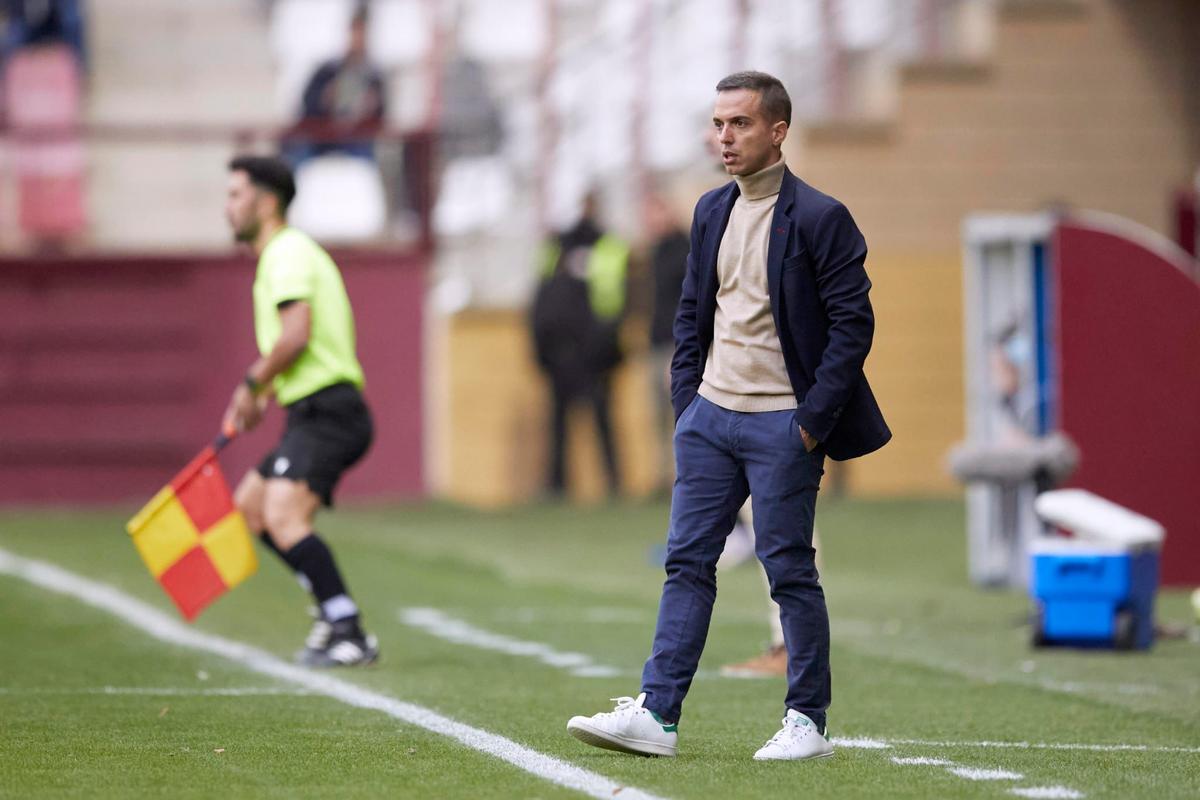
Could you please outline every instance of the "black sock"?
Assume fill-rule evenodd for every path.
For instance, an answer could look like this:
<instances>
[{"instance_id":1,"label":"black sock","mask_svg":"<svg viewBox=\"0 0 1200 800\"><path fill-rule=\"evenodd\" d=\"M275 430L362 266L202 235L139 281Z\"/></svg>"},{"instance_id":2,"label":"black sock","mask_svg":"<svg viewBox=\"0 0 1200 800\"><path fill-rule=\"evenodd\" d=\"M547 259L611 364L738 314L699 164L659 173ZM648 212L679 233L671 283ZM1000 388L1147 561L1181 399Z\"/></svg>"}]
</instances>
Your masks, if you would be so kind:
<instances>
[{"instance_id":1,"label":"black sock","mask_svg":"<svg viewBox=\"0 0 1200 800\"><path fill-rule=\"evenodd\" d=\"M283 554L284 559L295 571L304 575L311 585L313 594L320 605L332 599L341 596L348 596L347 590L334 560L332 553L320 537L314 531L294 545Z\"/></svg>"}]
</instances>

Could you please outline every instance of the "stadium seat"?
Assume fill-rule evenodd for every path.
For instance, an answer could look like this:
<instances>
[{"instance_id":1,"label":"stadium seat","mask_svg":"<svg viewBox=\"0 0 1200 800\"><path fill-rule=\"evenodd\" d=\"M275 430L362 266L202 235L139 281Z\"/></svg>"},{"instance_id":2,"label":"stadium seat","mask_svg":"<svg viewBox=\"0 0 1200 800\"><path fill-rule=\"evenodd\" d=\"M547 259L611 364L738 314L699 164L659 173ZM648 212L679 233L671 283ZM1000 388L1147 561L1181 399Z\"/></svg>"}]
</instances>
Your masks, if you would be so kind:
<instances>
[{"instance_id":1,"label":"stadium seat","mask_svg":"<svg viewBox=\"0 0 1200 800\"><path fill-rule=\"evenodd\" d=\"M279 0L273 6L270 27L270 38L272 51L279 59L304 58L319 61L337 56L345 48L349 23L353 12L353 4L347 0Z\"/></svg>"},{"instance_id":2,"label":"stadium seat","mask_svg":"<svg viewBox=\"0 0 1200 800\"><path fill-rule=\"evenodd\" d=\"M292 224L319 240L330 242L351 242L368 240L382 235L387 218L385 192L382 179L377 166L371 161L342 154L330 154L306 160L296 171L297 195L289 214Z\"/></svg>"},{"instance_id":3,"label":"stadium seat","mask_svg":"<svg viewBox=\"0 0 1200 800\"><path fill-rule=\"evenodd\" d=\"M502 158L494 156L459 158L446 165L433 215L434 229L440 235L461 235L481 230L500 221L511 207L514 192L511 177Z\"/></svg>"},{"instance_id":4,"label":"stadium seat","mask_svg":"<svg viewBox=\"0 0 1200 800\"><path fill-rule=\"evenodd\" d=\"M426 56L430 43L429 33L431 22L428 17L428 4L420 0L375 0L370 6L370 22L368 34L368 52L372 61L381 68L388 69L416 64Z\"/></svg>"},{"instance_id":5,"label":"stadium seat","mask_svg":"<svg viewBox=\"0 0 1200 800\"><path fill-rule=\"evenodd\" d=\"M503 3L474 3L464 8L459 41L463 54L485 62L525 62L535 60L540 57L546 35L544 4L538 0L509 0Z\"/></svg>"},{"instance_id":6,"label":"stadium seat","mask_svg":"<svg viewBox=\"0 0 1200 800\"><path fill-rule=\"evenodd\" d=\"M74 133L63 135L18 139L12 150L12 161L19 194L19 225L26 234L37 239L56 239L82 231L86 224L84 193L85 155L82 145ZM71 129L80 122L81 90L77 62L73 51L66 44L23 48L11 57L4 74L4 105L7 110L11 129L19 135L23 130Z\"/></svg>"}]
</instances>

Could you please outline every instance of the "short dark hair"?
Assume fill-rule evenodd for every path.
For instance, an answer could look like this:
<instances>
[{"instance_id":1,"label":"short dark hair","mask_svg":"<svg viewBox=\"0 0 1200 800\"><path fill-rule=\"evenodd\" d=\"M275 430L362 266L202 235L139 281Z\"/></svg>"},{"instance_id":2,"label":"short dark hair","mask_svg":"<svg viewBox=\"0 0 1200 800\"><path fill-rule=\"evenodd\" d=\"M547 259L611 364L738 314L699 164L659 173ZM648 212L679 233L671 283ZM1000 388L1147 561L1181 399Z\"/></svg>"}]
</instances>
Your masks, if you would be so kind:
<instances>
[{"instance_id":1,"label":"short dark hair","mask_svg":"<svg viewBox=\"0 0 1200 800\"><path fill-rule=\"evenodd\" d=\"M229 163L228 168L231 172L242 171L247 174L252 184L271 193L277 198L281 216L285 214L296 193L294 178L290 166L278 157L244 155L233 158Z\"/></svg>"},{"instance_id":2,"label":"short dark hair","mask_svg":"<svg viewBox=\"0 0 1200 800\"><path fill-rule=\"evenodd\" d=\"M790 126L792 107L789 94L779 79L767 73L755 71L740 71L727 76L716 84L716 92L744 89L758 92L760 97L760 107L772 123L782 120Z\"/></svg>"}]
</instances>

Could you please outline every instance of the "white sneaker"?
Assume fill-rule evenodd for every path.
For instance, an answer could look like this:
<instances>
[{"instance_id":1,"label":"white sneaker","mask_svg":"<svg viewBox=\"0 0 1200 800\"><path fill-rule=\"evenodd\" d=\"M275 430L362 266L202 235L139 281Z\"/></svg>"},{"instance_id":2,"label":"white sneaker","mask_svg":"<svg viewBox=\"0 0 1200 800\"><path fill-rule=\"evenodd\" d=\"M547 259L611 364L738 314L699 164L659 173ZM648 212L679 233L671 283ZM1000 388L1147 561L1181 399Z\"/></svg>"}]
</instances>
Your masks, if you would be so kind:
<instances>
[{"instance_id":1,"label":"white sneaker","mask_svg":"<svg viewBox=\"0 0 1200 800\"><path fill-rule=\"evenodd\" d=\"M807 716L790 708L783 720L783 727L761 748L754 755L754 760L800 760L831 757L834 753L833 747Z\"/></svg>"},{"instance_id":2,"label":"white sneaker","mask_svg":"<svg viewBox=\"0 0 1200 800\"><path fill-rule=\"evenodd\" d=\"M566 726L570 734L587 744L606 749L642 755L672 757L676 755L677 725L664 723L657 715L643 706L646 695L642 692L636 699L630 697L612 698L616 705L614 711L595 714L590 717L578 716L572 717Z\"/></svg>"}]
</instances>

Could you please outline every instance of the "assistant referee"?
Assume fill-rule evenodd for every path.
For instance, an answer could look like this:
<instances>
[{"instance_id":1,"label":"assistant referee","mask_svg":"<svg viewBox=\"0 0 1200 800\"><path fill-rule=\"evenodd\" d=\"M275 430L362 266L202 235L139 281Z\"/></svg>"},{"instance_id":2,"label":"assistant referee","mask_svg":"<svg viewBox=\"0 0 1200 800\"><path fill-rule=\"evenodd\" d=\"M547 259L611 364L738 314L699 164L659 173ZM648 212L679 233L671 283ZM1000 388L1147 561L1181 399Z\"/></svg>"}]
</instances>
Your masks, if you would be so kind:
<instances>
[{"instance_id":1,"label":"assistant referee","mask_svg":"<svg viewBox=\"0 0 1200 800\"><path fill-rule=\"evenodd\" d=\"M286 427L279 444L239 484L234 499L251 528L290 567L316 600L315 621L304 648L295 655L299 663L320 668L371 663L378 657L377 641L361 627L359 608L350 595L330 549L314 529L313 520L319 505L331 506L334 489L344 472L363 457L373 438L373 423L361 393L365 377L356 356L353 314L339 270L328 254L307 235L286 225L286 211L296 192L292 172L283 160L246 155L230 161L226 215L236 241L250 244L259 259L253 290L255 333L261 357L251 364L233 392L223 423L243 432L258 425L272 398L287 411Z\"/></svg>"}]
</instances>

